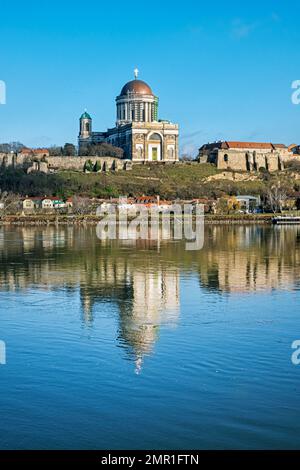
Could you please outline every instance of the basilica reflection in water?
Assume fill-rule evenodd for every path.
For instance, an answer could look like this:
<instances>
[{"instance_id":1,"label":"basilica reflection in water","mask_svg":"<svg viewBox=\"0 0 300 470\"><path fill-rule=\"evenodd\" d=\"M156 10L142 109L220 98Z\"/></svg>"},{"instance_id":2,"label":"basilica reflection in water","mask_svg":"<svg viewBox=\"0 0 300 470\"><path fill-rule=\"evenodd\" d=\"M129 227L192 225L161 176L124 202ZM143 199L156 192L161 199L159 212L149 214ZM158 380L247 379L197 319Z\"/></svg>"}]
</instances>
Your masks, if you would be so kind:
<instances>
[{"instance_id":1,"label":"basilica reflection in water","mask_svg":"<svg viewBox=\"0 0 300 470\"><path fill-rule=\"evenodd\" d=\"M81 285L80 291L84 321L89 325L93 320L93 305L98 302L102 302L106 299L110 302L117 303L119 311L119 329L118 340L120 345L124 346L129 355L136 363L136 371L139 372L144 355L151 353L154 344L157 338L159 327L163 324L176 325L179 314L179 271L176 267L166 268L160 264L155 267L152 263L146 262L137 267L130 259L110 257L100 257L97 267L97 272L88 284Z\"/></svg>"},{"instance_id":2,"label":"basilica reflection in water","mask_svg":"<svg viewBox=\"0 0 300 470\"><path fill-rule=\"evenodd\" d=\"M191 252L185 250L185 242L176 241L99 241L94 227L78 228L72 227L22 228L0 227L0 291L29 289L33 287L46 290L63 289L79 292L80 296L83 323L92 327L95 314L99 316L99 304L108 302L117 306L119 321L118 344L124 348L128 357L136 362L136 371L140 370L144 356L151 353L158 336L159 329L163 324L172 327L178 323L180 310L180 276L199 276L199 289L204 289L209 295L217 295L223 292L240 294L278 289L298 289L300 276L300 227L208 226L205 231L205 245L202 250ZM194 293L196 299L199 294L196 289Z\"/></svg>"}]
</instances>

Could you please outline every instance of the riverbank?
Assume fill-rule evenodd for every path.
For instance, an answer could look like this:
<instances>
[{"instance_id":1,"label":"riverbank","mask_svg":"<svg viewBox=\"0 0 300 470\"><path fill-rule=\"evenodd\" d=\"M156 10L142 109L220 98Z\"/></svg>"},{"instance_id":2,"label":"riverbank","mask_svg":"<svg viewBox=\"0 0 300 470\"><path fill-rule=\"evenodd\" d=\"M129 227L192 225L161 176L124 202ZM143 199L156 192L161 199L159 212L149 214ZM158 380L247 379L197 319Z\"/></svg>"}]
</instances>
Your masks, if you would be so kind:
<instances>
[{"instance_id":1,"label":"riverbank","mask_svg":"<svg viewBox=\"0 0 300 470\"><path fill-rule=\"evenodd\" d=\"M95 225L102 219L95 215L72 215L52 214L46 215L38 214L36 215L5 215L0 218L0 226L6 225L19 226L37 226L60 225ZM247 214L225 215L216 215L208 214L204 219L206 224L271 224L274 214Z\"/></svg>"}]
</instances>

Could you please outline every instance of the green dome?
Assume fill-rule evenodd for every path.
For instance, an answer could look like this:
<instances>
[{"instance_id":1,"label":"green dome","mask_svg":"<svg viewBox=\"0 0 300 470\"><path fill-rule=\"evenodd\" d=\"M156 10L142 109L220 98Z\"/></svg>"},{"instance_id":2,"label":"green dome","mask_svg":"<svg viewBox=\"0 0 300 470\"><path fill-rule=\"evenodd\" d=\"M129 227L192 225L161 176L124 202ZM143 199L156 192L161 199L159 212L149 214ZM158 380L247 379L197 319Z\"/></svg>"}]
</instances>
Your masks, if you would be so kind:
<instances>
[{"instance_id":1,"label":"green dome","mask_svg":"<svg viewBox=\"0 0 300 470\"><path fill-rule=\"evenodd\" d=\"M81 116L80 119L90 119L91 120L92 119L90 115L85 111Z\"/></svg>"}]
</instances>

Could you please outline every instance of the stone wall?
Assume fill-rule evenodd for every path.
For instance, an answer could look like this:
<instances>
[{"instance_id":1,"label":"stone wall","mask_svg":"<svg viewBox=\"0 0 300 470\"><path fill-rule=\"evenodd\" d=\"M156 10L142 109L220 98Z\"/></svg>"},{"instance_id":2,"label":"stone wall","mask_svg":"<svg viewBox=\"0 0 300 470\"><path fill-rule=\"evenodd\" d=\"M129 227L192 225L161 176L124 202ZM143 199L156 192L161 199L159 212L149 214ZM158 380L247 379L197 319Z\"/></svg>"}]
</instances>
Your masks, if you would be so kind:
<instances>
[{"instance_id":1,"label":"stone wall","mask_svg":"<svg viewBox=\"0 0 300 470\"><path fill-rule=\"evenodd\" d=\"M296 156L290 153L277 151L275 152L256 152L244 150L225 150L218 150L215 161L217 168L223 170L230 169L238 171L256 171L261 168L265 168L269 171L274 171L283 170L287 161L292 160L296 160L300 161L300 155ZM206 160L209 161L214 160L207 155ZM202 163L204 160L202 157L201 159Z\"/></svg>"},{"instance_id":2,"label":"stone wall","mask_svg":"<svg viewBox=\"0 0 300 470\"><path fill-rule=\"evenodd\" d=\"M79 157L48 157L47 160L49 170L72 170L83 171L86 161L89 160L94 164L97 162L99 162L101 166L101 171L116 171L131 168L131 160L125 160L114 157L97 157L81 156Z\"/></svg>"},{"instance_id":3,"label":"stone wall","mask_svg":"<svg viewBox=\"0 0 300 470\"><path fill-rule=\"evenodd\" d=\"M29 157L26 156L21 154L8 153L0 153L0 166L3 167L23 167L24 164L28 161Z\"/></svg>"},{"instance_id":4,"label":"stone wall","mask_svg":"<svg viewBox=\"0 0 300 470\"><path fill-rule=\"evenodd\" d=\"M120 159L115 157L91 157L87 156L73 157L55 157L57 156L42 158L44 157L31 157L18 154L2 154L0 156L0 166L6 168L23 168L29 173L35 171L39 171L44 173L66 170L84 171L84 167L87 160L90 160L94 164L99 161L101 167L101 171L114 171L131 169L133 163L129 160Z\"/></svg>"}]
</instances>

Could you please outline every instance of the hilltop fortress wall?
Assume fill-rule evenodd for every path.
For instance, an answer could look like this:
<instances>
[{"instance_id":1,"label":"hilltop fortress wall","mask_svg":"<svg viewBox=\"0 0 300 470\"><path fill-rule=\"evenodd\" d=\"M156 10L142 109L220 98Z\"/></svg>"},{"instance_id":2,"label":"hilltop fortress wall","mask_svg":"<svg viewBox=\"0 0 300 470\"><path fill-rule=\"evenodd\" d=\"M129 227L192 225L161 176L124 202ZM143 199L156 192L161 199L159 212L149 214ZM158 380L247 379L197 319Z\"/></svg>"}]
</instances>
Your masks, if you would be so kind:
<instances>
[{"instance_id":1,"label":"hilltop fortress wall","mask_svg":"<svg viewBox=\"0 0 300 470\"><path fill-rule=\"evenodd\" d=\"M212 163L216 165L218 169L223 170L246 171L250 172L264 169L270 172L284 170L285 166L288 161L300 161L300 155L293 152L283 144L261 143L225 141L218 141L220 142L209 143L202 146L199 150L198 161L201 163Z\"/></svg>"},{"instance_id":2,"label":"hilltop fortress wall","mask_svg":"<svg viewBox=\"0 0 300 470\"><path fill-rule=\"evenodd\" d=\"M133 164L140 164L140 162L133 162L130 160L107 156L102 157L78 156L72 157L48 156L40 154L37 155L11 154L0 153L0 168L9 168L22 169L30 173L34 171L39 171L45 173L52 173L63 170L84 171L85 164L89 159L94 166L97 161L101 172L110 171L127 170L131 169ZM219 170L227 170L251 172L264 168L269 171L277 171L284 170L287 162L292 160L300 162L300 155L296 155L289 152L250 152L246 150L228 150L218 149L218 151L201 151L199 161L201 164L206 162L215 164ZM174 164L183 164L180 161ZM155 163L161 164L159 161Z\"/></svg>"},{"instance_id":3,"label":"hilltop fortress wall","mask_svg":"<svg viewBox=\"0 0 300 470\"><path fill-rule=\"evenodd\" d=\"M24 169L29 173L33 171L39 171L44 173L53 172L61 170L67 170L84 171L85 163L89 160L95 165L97 161L101 171L110 171L127 170L131 168L132 163L130 160L126 160L115 157L89 157L91 156L69 157L49 156L39 155L31 156L19 154L6 154L0 153L0 167L5 168L20 168Z\"/></svg>"},{"instance_id":4,"label":"hilltop fortress wall","mask_svg":"<svg viewBox=\"0 0 300 470\"><path fill-rule=\"evenodd\" d=\"M271 172L276 171L284 170L285 165L288 161L295 160L300 162L300 155L296 155L277 152L275 153L268 152L262 153L257 153L254 155L250 153L239 151L219 151L216 163L218 168L222 170L229 169L240 171L255 171L263 168Z\"/></svg>"}]
</instances>

